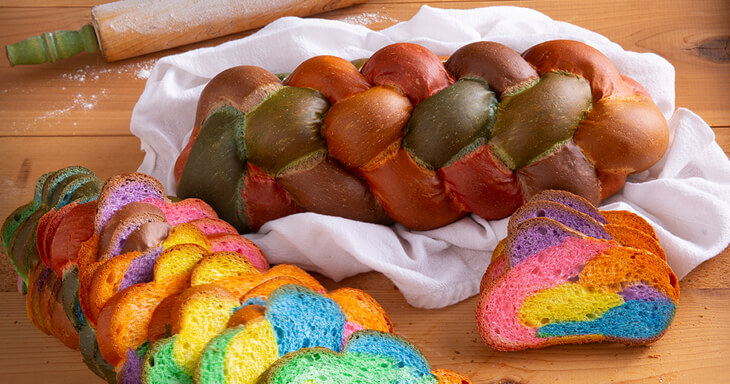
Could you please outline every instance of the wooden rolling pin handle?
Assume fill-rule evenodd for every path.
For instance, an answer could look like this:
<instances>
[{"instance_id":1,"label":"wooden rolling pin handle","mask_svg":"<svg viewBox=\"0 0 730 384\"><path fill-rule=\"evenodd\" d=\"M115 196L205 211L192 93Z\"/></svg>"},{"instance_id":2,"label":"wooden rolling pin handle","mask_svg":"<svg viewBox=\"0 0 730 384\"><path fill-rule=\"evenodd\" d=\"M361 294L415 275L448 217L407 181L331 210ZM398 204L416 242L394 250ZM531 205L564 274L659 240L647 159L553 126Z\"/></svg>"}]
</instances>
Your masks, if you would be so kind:
<instances>
[{"instance_id":1,"label":"wooden rolling pin handle","mask_svg":"<svg viewBox=\"0 0 730 384\"><path fill-rule=\"evenodd\" d=\"M6 46L6 53L11 66L33 64L39 64L47 62L53 62L70 57L81 52L96 52L99 48L98 43L94 29L91 25L85 25L78 31L74 31L62 30L51 33L47 32L37 36L31 37L15 44Z\"/></svg>"},{"instance_id":2,"label":"wooden rolling pin handle","mask_svg":"<svg viewBox=\"0 0 730 384\"><path fill-rule=\"evenodd\" d=\"M282 0L272 1L250 0L125 0L96 6L91 9L93 25L85 25L80 31L59 31L32 37L15 44L6 46L6 51L10 65L37 64L64 59L81 52L94 52L100 49L106 61L115 61L261 27L278 18L286 16L307 16L365 2L367 0Z\"/></svg>"}]
</instances>

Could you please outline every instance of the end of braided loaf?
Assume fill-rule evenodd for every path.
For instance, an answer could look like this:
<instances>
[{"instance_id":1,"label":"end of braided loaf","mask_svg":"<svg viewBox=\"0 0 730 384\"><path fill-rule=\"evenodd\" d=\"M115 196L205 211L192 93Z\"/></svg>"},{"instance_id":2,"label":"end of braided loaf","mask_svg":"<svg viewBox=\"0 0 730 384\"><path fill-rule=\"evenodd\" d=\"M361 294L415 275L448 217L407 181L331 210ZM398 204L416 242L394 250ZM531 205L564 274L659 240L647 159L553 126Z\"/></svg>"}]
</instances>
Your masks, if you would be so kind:
<instances>
[{"instance_id":1,"label":"end of braided loaf","mask_svg":"<svg viewBox=\"0 0 730 384\"><path fill-rule=\"evenodd\" d=\"M633 80L619 74L608 58L593 48L577 41L557 40L535 45L522 54L496 42L476 42L460 48L444 63L432 51L412 43L397 43L384 47L364 62L360 71L354 63L334 56L316 56L305 61L283 81L261 67L241 66L224 71L211 80L202 93L191 138L175 164L178 196L202 198L240 231L256 230L265 222L304 210L386 225L395 221L413 229L424 230L446 225L471 212L490 220L509 216L527 200L546 189L561 189L580 195L595 205L620 190L628 174L645 170L659 160L668 146L667 122L644 88Z\"/></svg>"}]
</instances>

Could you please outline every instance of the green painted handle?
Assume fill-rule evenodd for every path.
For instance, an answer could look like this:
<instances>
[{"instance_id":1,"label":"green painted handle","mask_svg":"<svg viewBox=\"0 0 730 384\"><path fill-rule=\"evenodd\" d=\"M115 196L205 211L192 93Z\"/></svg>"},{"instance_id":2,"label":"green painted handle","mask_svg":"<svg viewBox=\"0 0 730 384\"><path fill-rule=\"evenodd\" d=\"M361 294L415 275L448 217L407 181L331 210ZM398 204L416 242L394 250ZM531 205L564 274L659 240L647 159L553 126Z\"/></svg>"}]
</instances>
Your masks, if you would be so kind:
<instances>
[{"instance_id":1,"label":"green painted handle","mask_svg":"<svg viewBox=\"0 0 730 384\"><path fill-rule=\"evenodd\" d=\"M94 29L91 24L86 24L78 31L72 31L62 30L51 33L47 32L37 36L31 37L15 44L6 46L6 53L11 66L20 65L39 64L47 62L54 62L58 60L65 59L81 52L94 52L98 51L99 47Z\"/></svg>"}]
</instances>

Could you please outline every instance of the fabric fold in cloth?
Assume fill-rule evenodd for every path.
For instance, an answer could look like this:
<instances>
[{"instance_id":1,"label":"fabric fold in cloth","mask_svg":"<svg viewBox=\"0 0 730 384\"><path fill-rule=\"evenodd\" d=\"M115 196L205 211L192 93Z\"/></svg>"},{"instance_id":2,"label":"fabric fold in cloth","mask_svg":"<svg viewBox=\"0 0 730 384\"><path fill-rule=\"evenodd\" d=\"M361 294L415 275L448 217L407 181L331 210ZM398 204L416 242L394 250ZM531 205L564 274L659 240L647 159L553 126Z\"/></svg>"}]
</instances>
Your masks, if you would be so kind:
<instances>
[{"instance_id":1,"label":"fabric fold in cloth","mask_svg":"<svg viewBox=\"0 0 730 384\"><path fill-rule=\"evenodd\" d=\"M388 44L404 41L420 44L440 55L448 55L467 43L480 40L498 41L520 52L542 41L558 39L578 40L599 49L613 61L620 73L635 79L646 88L669 122L671 134L670 147L662 160L649 170L633 176L619 194L605 201L601 209L627 209L642 215L654 226L674 271L680 279L702 262L718 254L730 241L730 161L715 141L713 131L700 117L688 110L674 108L674 67L656 54L630 52L600 35L568 23L556 21L534 10L516 7L491 7L467 10L434 9L424 5L412 19L380 31L336 21L318 19L282 18L246 38L161 59L155 67L133 112L130 131L139 137L146 156L138 171L157 177L171 194L175 191L173 164L188 139L193 123L197 100L205 84L219 72L236 65L258 65L275 73L288 72L310 57L325 54L339 56L349 60L366 57ZM413 306L428 308L444 307L477 294L480 280L498 241L506 235L506 220L488 221L473 215L441 228L429 231L412 231L398 224L389 227L304 212L267 223L256 233L246 235L266 253L272 263L293 263L338 280L373 269L389 277Z\"/></svg>"}]
</instances>

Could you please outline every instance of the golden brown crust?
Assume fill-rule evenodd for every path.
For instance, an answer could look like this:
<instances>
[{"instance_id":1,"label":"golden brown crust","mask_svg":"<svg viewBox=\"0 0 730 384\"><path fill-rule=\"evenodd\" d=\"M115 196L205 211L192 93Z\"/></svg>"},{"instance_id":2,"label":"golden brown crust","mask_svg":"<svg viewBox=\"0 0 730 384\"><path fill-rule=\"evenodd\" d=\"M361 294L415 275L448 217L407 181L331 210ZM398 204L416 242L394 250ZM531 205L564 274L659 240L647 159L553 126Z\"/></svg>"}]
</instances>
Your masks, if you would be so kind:
<instances>
[{"instance_id":1,"label":"golden brown crust","mask_svg":"<svg viewBox=\"0 0 730 384\"><path fill-rule=\"evenodd\" d=\"M616 173L608 171L596 170L600 182L601 194L600 200L605 199L619 192L623 187L626 181L627 173L621 172Z\"/></svg>"},{"instance_id":2,"label":"golden brown crust","mask_svg":"<svg viewBox=\"0 0 730 384\"><path fill-rule=\"evenodd\" d=\"M394 88L386 86L377 86L353 96L334 105L329 109L325 118L322 133L326 137L329 153L347 167L356 168L364 166L395 142L399 142L404 134L404 129L411 115L412 106L409 100Z\"/></svg>"},{"instance_id":3,"label":"golden brown crust","mask_svg":"<svg viewBox=\"0 0 730 384\"><path fill-rule=\"evenodd\" d=\"M663 155L667 148L669 139L669 132L667 122L658 108L650 99L642 95L638 95L627 98L621 98L617 97L605 98L594 103L593 107L576 131L574 137L574 141L583 151L599 172L611 172L619 174L628 174L642 171L654 165Z\"/></svg>"},{"instance_id":4,"label":"golden brown crust","mask_svg":"<svg viewBox=\"0 0 730 384\"><path fill-rule=\"evenodd\" d=\"M261 102L271 92L281 87L281 81L272 73L262 68L255 66L237 66L223 71L210 80L201 93L196 112L195 127L199 127L211 111L223 105L231 105L246 113Z\"/></svg>"},{"instance_id":5,"label":"golden brown crust","mask_svg":"<svg viewBox=\"0 0 730 384\"><path fill-rule=\"evenodd\" d=\"M431 51L419 45L410 43L397 43L386 46L374 53L361 69L362 73L372 85L391 85L401 90L410 100L414 106L439 91L451 84L454 80L448 73L438 57Z\"/></svg>"},{"instance_id":6,"label":"golden brown crust","mask_svg":"<svg viewBox=\"0 0 730 384\"><path fill-rule=\"evenodd\" d=\"M286 79L285 84L290 86L314 88L319 91L333 104L355 94L363 92L372 87L365 78L352 63L342 58L334 56L323 55L311 58L301 63Z\"/></svg>"}]
</instances>

